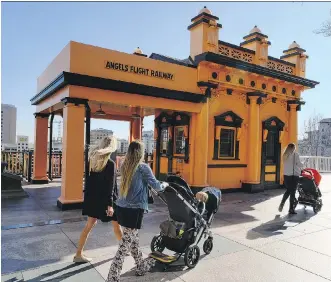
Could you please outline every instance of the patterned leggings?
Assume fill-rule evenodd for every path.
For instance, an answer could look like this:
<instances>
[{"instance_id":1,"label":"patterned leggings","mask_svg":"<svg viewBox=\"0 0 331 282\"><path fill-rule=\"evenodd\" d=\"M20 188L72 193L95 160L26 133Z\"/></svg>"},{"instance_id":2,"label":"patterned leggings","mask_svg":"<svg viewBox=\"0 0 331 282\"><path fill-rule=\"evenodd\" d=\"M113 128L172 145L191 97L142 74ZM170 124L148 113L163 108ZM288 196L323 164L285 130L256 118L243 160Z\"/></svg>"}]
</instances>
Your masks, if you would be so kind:
<instances>
[{"instance_id":1,"label":"patterned leggings","mask_svg":"<svg viewBox=\"0 0 331 282\"><path fill-rule=\"evenodd\" d=\"M106 282L117 282L119 281L122 268L125 256L130 250L136 264L136 275L141 276L150 270L155 264L155 259L149 258L143 259L142 253L139 248L139 243L138 230L123 227L123 236L119 244L119 248L112 262Z\"/></svg>"}]
</instances>

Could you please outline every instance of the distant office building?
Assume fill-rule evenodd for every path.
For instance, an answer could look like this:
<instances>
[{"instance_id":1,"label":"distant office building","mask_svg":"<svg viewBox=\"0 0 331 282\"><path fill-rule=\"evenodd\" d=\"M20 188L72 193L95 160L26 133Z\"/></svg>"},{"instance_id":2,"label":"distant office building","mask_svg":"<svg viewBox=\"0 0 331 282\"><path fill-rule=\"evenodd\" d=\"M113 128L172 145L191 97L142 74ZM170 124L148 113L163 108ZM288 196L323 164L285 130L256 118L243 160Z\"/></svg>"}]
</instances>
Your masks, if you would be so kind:
<instances>
[{"instance_id":1,"label":"distant office building","mask_svg":"<svg viewBox=\"0 0 331 282\"><path fill-rule=\"evenodd\" d=\"M15 106L6 104L1 104L1 142L7 144L16 144L16 128L17 110Z\"/></svg>"},{"instance_id":2,"label":"distant office building","mask_svg":"<svg viewBox=\"0 0 331 282\"><path fill-rule=\"evenodd\" d=\"M96 144L102 139L107 136L113 136L113 132L114 131L110 130L99 128L100 129L95 129L90 131L90 144L92 145Z\"/></svg>"},{"instance_id":3,"label":"distant office building","mask_svg":"<svg viewBox=\"0 0 331 282\"><path fill-rule=\"evenodd\" d=\"M301 155L310 156L318 156L331 157L331 118L326 118L319 121L319 125L317 130L306 132L307 134L306 138L302 139L303 140L298 140L299 151Z\"/></svg>"},{"instance_id":4,"label":"distant office building","mask_svg":"<svg viewBox=\"0 0 331 282\"><path fill-rule=\"evenodd\" d=\"M61 139L57 138L56 140L54 137L52 144L52 152L62 152L62 144L63 144ZM49 151L49 141L48 144L47 150Z\"/></svg>"},{"instance_id":5,"label":"distant office building","mask_svg":"<svg viewBox=\"0 0 331 282\"><path fill-rule=\"evenodd\" d=\"M28 136L18 135L17 138L17 150L18 152L27 151L29 148L29 138Z\"/></svg>"},{"instance_id":6,"label":"distant office building","mask_svg":"<svg viewBox=\"0 0 331 282\"><path fill-rule=\"evenodd\" d=\"M124 139L118 139L117 142L117 152L121 154L125 154L128 150L129 143L128 140Z\"/></svg>"},{"instance_id":7,"label":"distant office building","mask_svg":"<svg viewBox=\"0 0 331 282\"><path fill-rule=\"evenodd\" d=\"M142 140L144 144L145 150L148 154L152 154L154 147L154 131L152 130L148 131L143 131L142 134Z\"/></svg>"},{"instance_id":8,"label":"distant office building","mask_svg":"<svg viewBox=\"0 0 331 282\"><path fill-rule=\"evenodd\" d=\"M17 145L15 144L8 144L2 143L1 146L1 151L8 152L12 153L17 152Z\"/></svg>"}]
</instances>

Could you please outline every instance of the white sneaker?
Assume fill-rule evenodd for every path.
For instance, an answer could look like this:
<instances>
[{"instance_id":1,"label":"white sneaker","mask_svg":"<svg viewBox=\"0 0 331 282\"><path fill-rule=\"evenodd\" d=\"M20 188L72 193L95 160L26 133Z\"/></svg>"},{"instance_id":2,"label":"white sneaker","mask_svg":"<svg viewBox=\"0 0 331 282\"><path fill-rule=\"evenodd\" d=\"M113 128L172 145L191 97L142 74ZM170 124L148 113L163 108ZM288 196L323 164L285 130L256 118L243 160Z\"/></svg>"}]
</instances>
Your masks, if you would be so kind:
<instances>
[{"instance_id":1,"label":"white sneaker","mask_svg":"<svg viewBox=\"0 0 331 282\"><path fill-rule=\"evenodd\" d=\"M92 261L92 259L84 256L79 257L75 256L73 260L73 262L78 263L87 263L91 261Z\"/></svg>"}]
</instances>

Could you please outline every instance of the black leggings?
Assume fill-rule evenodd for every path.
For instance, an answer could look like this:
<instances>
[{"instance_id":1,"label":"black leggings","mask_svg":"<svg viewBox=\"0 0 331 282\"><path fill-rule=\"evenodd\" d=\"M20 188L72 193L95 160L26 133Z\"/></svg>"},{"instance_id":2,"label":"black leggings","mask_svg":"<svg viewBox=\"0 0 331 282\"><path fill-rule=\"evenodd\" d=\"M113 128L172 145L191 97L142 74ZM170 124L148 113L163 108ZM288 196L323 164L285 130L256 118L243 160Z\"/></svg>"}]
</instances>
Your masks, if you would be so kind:
<instances>
[{"instance_id":1,"label":"black leggings","mask_svg":"<svg viewBox=\"0 0 331 282\"><path fill-rule=\"evenodd\" d=\"M299 179L299 177L297 176L290 176L284 175L284 184L287 190L286 191L283 196L281 203L283 206L290 195L290 210L295 208L294 207L295 199L295 195Z\"/></svg>"}]
</instances>

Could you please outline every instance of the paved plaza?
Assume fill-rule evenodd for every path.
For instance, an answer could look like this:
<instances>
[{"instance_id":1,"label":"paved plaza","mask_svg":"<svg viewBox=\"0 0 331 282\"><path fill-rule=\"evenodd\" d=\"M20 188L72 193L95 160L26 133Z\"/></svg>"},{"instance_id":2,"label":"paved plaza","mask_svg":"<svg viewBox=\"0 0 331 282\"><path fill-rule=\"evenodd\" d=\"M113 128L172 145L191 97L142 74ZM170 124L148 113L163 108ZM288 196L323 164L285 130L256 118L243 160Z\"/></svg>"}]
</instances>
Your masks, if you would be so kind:
<instances>
[{"instance_id":1,"label":"paved plaza","mask_svg":"<svg viewBox=\"0 0 331 282\"><path fill-rule=\"evenodd\" d=\"M197 266L189 271L181 260L164 272L158 265L144 277L134 277L134 260L129 256L125 260L121 281L236 281L331 281L331 174L324 174L321 186L324 205L321 212L315 215L309 206L305 211L302 205L297 207L298 214L290 217L286 214L288 206L285 206L283 214L277 211L283 190L272 190L257 194L234 193L224 194L221 207L213 223L214 248L210 255L204 256L201 246L202 256ZM86 255L94 259L90 264L77 265L72 262L80 233L86 221L79 210L60 212L56 206L56 200L60 193L59 180L47 185L30 185L24 186L30 197L17 200L2 200L2 214L1 255L2 281L12 282L25 281L91 281L95 282L104 281L117 248L117 242L112 231L111 224L98 223L87 241ZM140 235L141 245L146 256L150 251L149 247L152 237L159 232L159 224L167 218L167 210L163 204L157 201L151 208L151 212L146 215Z\"/></svg>"}]
</instances>

